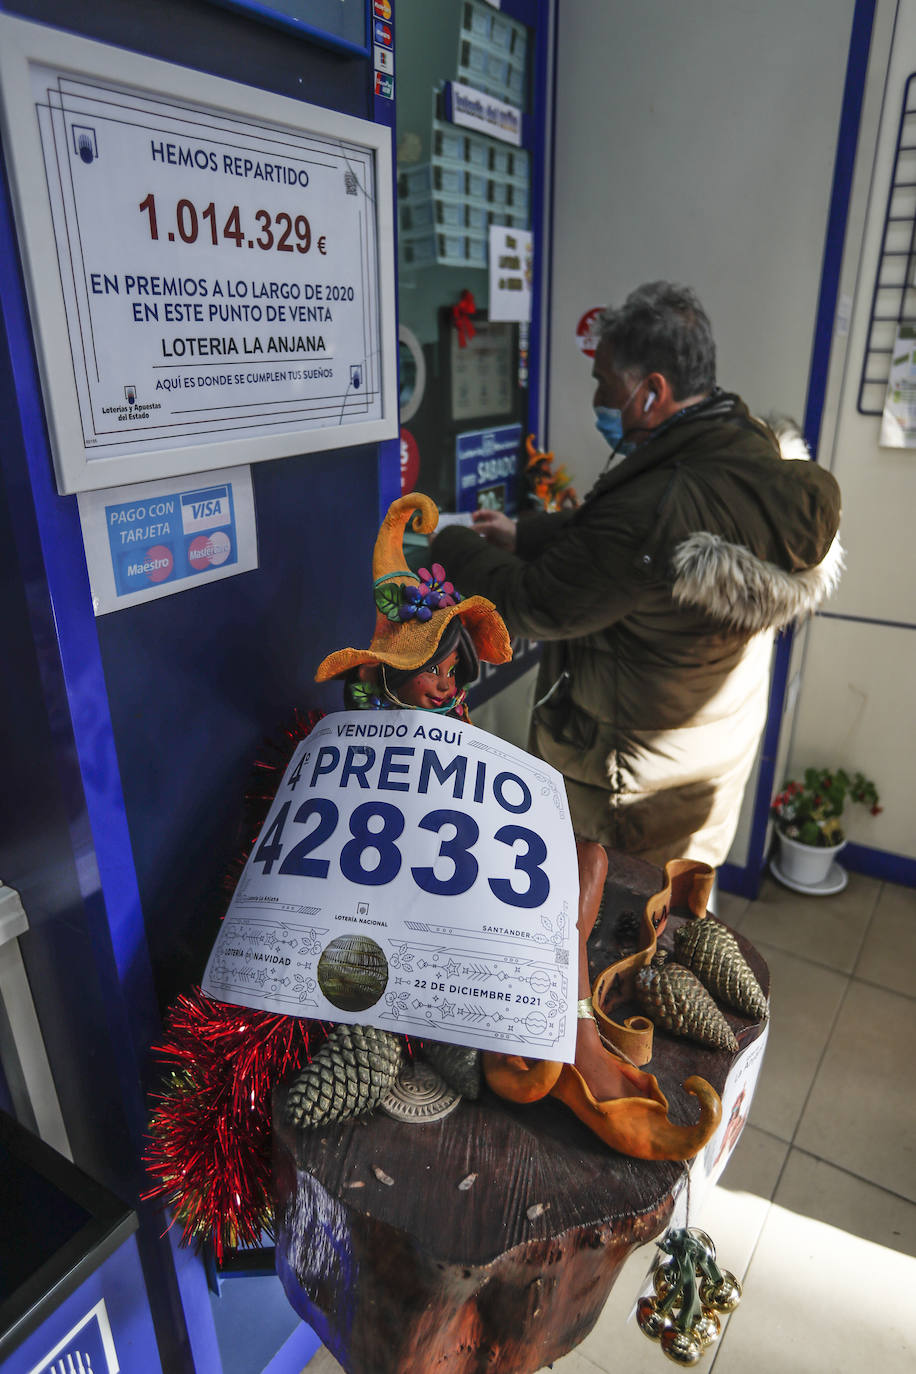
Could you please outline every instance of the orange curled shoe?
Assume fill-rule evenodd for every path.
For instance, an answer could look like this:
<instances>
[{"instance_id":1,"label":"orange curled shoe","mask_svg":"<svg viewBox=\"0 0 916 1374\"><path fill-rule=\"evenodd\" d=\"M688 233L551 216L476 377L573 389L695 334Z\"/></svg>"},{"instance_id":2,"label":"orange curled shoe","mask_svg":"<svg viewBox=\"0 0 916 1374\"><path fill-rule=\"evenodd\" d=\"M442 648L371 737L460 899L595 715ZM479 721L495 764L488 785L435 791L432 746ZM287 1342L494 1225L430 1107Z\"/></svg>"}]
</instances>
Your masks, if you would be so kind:
<instances>
[{"instance_id":1,"label":"orange curled shoe","mask_svg":"<svg viewBox=\"0 0 916 1374\"><path fill-rule=\"evenodd\" d=\"M684 1088L700 1101L700 1119L694 1126L681 1126L667 1120L668 1103L655 1077L618 1060L617 1067L645 1096L625 1097L599 1103L593 1096L578 1070L572 1065L548 1061L529 1061L520 1056L483 1052L483 1072L490 1089L504 1099L518 1103L534 1103L549 1095L559 1099L608 1146L631 1157L652 1160L688 1160L698 1153L713 1135L721 1120L721 1098L706 1080L694 1075L685 1081Z\"/></svg>"},{"instance_id":2,"label":"orange curled shoe","mask_svg":"<svg viewBox=\"0 0 916 1374\"><path fill-rule=\"evenodd\" d=\"M654 1076L620 1062L618 1066L623 1074L648 1095L644 1097L625 1097L604 1102L595 1099L578 1070L572 1065L564 1064L550 1095L559 1099L607 1145L625 1155L646 1160L688 1160L698 1153L713 1135L721 1120L722 1109L720 1097L706 1080L696 1076L687 1079L683 1086L700 1102L700 1119L694 1126L680 1126L667 1119L668 1104Z\"/></svg>"},{"instance_id":3,"label":"orange curled shoe","mask_svg":"<svg viewBox=\"0 0 916 1374\"><path fill-rule=\"evenodd\" d=\"M482 1056L483 1072L488 1085L497 1095L507 1100L519 1103L530 1103L540 1100L550 1092L560 1077L563 1064L558 1062L542 1060L529 1061L518 1055L507 1055L485 1051Z\"/></svg>"}]
</instances>

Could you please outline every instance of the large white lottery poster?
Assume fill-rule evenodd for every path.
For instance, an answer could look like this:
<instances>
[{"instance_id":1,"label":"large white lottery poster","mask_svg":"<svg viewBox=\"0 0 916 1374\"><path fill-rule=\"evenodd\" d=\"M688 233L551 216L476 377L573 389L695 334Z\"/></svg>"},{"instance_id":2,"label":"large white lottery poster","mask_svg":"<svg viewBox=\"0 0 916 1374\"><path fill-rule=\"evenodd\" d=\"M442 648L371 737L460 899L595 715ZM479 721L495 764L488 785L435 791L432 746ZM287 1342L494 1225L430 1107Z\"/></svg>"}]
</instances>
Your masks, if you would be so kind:
<instances>
[{"instance_id":1,"label":"large white lottery poster","mask_svg":"<svg viewBox=\"0 0 916 1374\"><path fill-rule=\"evenodd\" d=\"M374 167L368 151L336 141L256 127L243 121L109 86L78 82L38 66L33 78L71 337L80 343L74 360L85 444L97 451L143 451L151 441L174 448L196 435L218 436L242 427L268 434L273 426L341 424L381 415L377 302L375 298Z\"/></svg>"},{"instance_id":2,"label":"large white lottery poster","mask_svg":"<svg viewBox=\"0 0 916 1374\"><path fill-rule=\"evenodd\" d=\"M542 761L471 725L414 711L331 714L298 746L238 885L207 964L202 987L211 997L252 1008L332 1021L359 1022L442 1041L571 1062L576 1038L578 874L574 841L562 776Z\"/></svg>"},{"instance_id":3,"label":"large white lottery poster","mask_svg":"<svg viewBox=\"0 0 916 1374\"><path fill-rule=\"evenodd\" d=\"M80 40L59 34L32 40L33 26L3 19L0 38L10 48L2 63L20 239L27 267L61 490L85 490L392 436L397 432L393 367L382 337L394 333L388 133L370 123ZM66 64L28 60L24 80L13 59L24 32L27 50L50 44L72 59ZM30 109L19 107L26 88Z\"/></svg>"}]
</instances>

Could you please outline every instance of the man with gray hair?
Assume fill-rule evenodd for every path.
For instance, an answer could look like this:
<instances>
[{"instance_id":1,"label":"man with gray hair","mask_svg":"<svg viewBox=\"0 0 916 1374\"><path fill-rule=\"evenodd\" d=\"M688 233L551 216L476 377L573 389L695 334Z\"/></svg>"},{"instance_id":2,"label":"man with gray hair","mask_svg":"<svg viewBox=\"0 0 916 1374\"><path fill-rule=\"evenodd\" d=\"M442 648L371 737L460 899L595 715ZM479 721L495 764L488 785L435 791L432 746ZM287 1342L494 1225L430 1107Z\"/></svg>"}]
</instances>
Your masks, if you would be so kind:
<instances>
[{"instance_id":1,"label":"man with gray hair","mask_svg":"<svg viewBox=\"0 0 916 1374\"><path fill-rule=\"evenodd\" d=\"M715 347L708 317L692 290L657 281L637 288L620 308L604 312L594 364L596 424L611 448L609 464L581 506L571 511L527 514L516 523L496 512L476 512L475 531L448 526L433 541L432 553L465 592L489 596L513 633L544 641L528 748L564 773L575 832L656 863L685 856L718 866L728 853L766 713L772 633L815 609L834 588L843 564L839 542L840 492L833 476L805 458L783 458L774 432L751 416L740 398L716 386Z\"/></svg>"}]
</instances>

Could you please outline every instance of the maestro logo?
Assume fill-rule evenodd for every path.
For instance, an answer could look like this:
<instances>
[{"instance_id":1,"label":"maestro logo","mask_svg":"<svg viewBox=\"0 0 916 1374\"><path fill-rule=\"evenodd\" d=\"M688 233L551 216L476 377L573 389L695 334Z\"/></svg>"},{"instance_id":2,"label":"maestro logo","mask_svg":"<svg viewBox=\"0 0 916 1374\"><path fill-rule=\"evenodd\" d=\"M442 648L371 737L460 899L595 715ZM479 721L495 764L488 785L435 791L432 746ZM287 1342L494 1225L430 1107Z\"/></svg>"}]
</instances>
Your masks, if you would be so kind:
<instances>
[{"instance_id":1,"label":"maestro logo","mask_svg":"<svg viewBox=\"0 0 916 1374\"><path fill-rule=\"evenodd\" d=\"M119 594L142 589L150 584L157 585L170 579L174 573L175 561L172 548L167 543L156 543L136 552L131 552L121 556L121 577L119 581Z\"/></svg>"}]
</instances>

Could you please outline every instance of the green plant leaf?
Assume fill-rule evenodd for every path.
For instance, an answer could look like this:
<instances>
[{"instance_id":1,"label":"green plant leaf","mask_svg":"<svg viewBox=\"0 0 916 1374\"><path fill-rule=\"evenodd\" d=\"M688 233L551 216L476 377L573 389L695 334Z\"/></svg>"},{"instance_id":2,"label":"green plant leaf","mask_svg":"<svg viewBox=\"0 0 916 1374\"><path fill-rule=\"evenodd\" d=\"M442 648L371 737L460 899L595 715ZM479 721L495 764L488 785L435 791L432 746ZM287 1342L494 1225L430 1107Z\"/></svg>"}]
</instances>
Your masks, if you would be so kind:
<instances>
[{"instance_id":1,"label":"green plant leaf","mask_svg":"<svg viewBox=\"0 0 916 1374\"><path fill-rule=\"evenodd\" d=\"M401 602L401 588L399 583L385 583L375 589L375 600L378 610L390 620L395 621L400 619L399 613Z\"/></svg>"},{"instance_id":2,"label":"green plant leaf","mask_svg":"<svg viewBox=\"0 0 916 1374\"><path fill-rule=\"evenodd\" d=\"M358 681L350 684L350 694L355 706L359 709L367 708L378 691L374 683L369 683Z\"/></svg>"}]
</instances>

